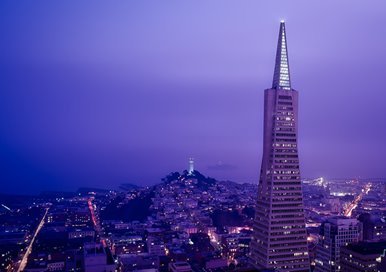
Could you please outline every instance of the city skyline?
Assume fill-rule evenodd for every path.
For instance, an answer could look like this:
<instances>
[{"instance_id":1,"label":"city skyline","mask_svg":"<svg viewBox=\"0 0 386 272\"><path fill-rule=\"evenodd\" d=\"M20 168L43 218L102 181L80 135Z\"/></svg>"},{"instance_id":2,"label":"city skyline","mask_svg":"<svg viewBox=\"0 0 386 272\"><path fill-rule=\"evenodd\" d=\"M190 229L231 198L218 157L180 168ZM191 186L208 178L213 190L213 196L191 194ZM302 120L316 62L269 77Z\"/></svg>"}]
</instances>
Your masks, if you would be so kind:
<instances>
[{"instance_id":1,"label":"city skyline","mask_svg":"<svg viewBox=\"0 0 386 272\"><path fill-rule=\"evenodd\" d=\"M14 3L2 3L1 10L2 35L8 42L0 44L2 98L0 102L1 134L1 179L10 184L1 191L9 193L36 193L42 190L74 190L80 186L113 187L129 182L145 185L157 183L168 172L186 168L186 159L194 156L197 170L219 179L228 179L240 182L257 182L262 151L262 114L263 96L260 91L271 78L273 69L270 57L274 52L267 41L275 39L274 31L276 23L283 19L291 24L293 41L290 46L293 61L291 67L297 75L294 84L304 91L299 116L301 167L304 177L386 177L382 161L385 146L382 142L386 135L383 81L383 70L385 39L382 35L382 2L372 6L363 6L354 1L338 3L333 10L326 5L308 5L300 1L304 8L284 3L280 6L274 4L246 6L207 4L203 10L191 3L167 5L126 4L122 6L80 5L74 14L70 3L25 4L25 9ZM327 102L330 106L326 112L323 106ZM216 14L209 13L216 8Z\"/></svg>"},{"instance_id":2,"label":"city skyline","mask_svg":"<svg viewBox=\"0 0 386 272\"><path fill-rule=\"evenodd\" d=\"M381 272L386 271L386 170L384 163L386 128L386 99L384 69L386 40L382 20L386 2L376 1L364 6L360 0L325 1L318 3L302 0L269 2L216 0L207 2L187 1L156 1L102 2L70 1L5 1L0 3L0 36L4 40L0 49L0 272Z\"/></svg>"}]
</instances>

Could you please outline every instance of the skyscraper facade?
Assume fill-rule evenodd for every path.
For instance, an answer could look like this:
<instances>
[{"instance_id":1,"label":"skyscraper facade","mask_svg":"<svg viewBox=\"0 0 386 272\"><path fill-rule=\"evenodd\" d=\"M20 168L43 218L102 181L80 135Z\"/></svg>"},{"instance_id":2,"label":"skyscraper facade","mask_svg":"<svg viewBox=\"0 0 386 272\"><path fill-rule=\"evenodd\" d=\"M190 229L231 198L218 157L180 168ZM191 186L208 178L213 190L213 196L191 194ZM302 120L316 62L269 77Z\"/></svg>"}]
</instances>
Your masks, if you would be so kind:
<instances>
[{"instance_id":1,"label":"skyscraper facade","mask_svg":"<svg viewBox=\"0 0 386 272\"><path fill-rule=\"evenodd\" d=\"M310 268L305 223L302 188L300 176L297 138L298 112L298 92L291 88L290 71L288 57L285 23L281 22L280 27L275 66L272 88L265 90L264 97L264 135L263 154L258 191L254 229L254 235L251 245L251 262L258 269L269 269L273 268L279 271L298 272L308 272Z\"/></svg>"}]
</instances>

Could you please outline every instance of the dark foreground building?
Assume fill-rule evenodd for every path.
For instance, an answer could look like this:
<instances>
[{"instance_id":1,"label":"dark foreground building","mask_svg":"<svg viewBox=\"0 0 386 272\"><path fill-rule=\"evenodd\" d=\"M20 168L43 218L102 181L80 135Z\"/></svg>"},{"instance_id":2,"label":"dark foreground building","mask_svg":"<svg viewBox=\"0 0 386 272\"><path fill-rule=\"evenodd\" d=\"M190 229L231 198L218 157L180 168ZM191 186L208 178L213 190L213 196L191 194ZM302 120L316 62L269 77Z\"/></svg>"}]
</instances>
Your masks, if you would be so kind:
<instances>
[{"instance_id":1,"label":"dark foreground building","mask_svg":"<svg viewBox=\"0 0 386 272\"><path fill-rule=\"evenodd\" d=\"M343 247L353 243L357 243L362 240L362 224L357 219L339 216L329 218L324 222L322 224L320 231L320 240L317 246L315 261L315 272L337 272L341 271L340 259L341 249Z\"/></svg>"},{"instance_id":2,"label":"dark foreground building","mask_svg":"<svg viewBox=\"0 0 386 272\"><path fill-rule=\"evenodd\" d=\"M254 237L251 243L251 256L252 264L258 269L270 269L274 268L279 271L294 272L308 272L310 268L307 243L307 236L305 226L302 187L300 177L297 140L298 112L298 92L291 88L286 36L285 23L281 21L273 82L272 88L265 90L264 99L264 137L263 154L258 191L254 229Z\"/></svg>"},{"instance_id":3,"label":"dark foreground building","mask_svg":"<svg viewBox=\"0 0 386 272\"><path fill-rule=\"evenodd\" d=\"M341 254L340 258L341 270L343 272L378 272L386 271L386 241L382 241L380 242L363 242L356 244L352 244L345 247L341 248Z\"/></svg>"}]
</instances>

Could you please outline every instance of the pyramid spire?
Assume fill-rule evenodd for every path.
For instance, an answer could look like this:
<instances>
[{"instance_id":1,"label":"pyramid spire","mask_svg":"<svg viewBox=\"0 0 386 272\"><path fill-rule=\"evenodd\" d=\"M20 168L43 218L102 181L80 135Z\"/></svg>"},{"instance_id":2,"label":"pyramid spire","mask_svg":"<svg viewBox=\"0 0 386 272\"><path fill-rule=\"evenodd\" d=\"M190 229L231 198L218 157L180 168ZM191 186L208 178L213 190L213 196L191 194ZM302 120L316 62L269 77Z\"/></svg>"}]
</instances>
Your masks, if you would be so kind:
<instances>
[{"instance_id":1,"label":"pyramid spire","mask_svg":"<svg viewBox=\"0 0 386 272\"><path fill-rule=\"evenodd\" d=\"M289 65L287 47L287 43L285 27L285 22L281 20L280 25L279 36L278 41L276 57L275 68L273 80L273 84L272 89L278 89L291 90L290 74L289 69Z\"/></svg>"}]
</instances>

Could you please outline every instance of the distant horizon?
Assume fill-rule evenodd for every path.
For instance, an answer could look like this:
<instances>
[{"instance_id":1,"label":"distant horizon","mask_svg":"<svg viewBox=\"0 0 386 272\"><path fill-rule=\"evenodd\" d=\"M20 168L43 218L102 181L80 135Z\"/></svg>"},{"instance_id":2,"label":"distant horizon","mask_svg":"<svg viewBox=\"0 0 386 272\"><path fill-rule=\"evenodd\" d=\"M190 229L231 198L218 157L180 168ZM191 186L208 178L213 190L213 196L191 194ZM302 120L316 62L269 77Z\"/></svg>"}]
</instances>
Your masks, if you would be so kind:
<instances>
[{"instance_id":1,"label":"distant horizon","mask_svg":"<svg viewBox=\"0 0 386 272\"><path fill-rule=\"evenodd\" d=\"M0 195L17 195L36 196L42 193L75 193L81 189L91 189L113 191L125 191L119 188L121 186L127 184L138 186L140 188L150 187L158 185L164 182L162 179L171 173L176 172L182 173L189 170L185 169L181 171L176 170L168 172L165 176L160 178L158 182L155 182L147 184L140 184L133 182L127 181L129 182L124 182L113 187L104 187L84 186L80 185L76 188L63 190L58 189L48 190L41 190L31 191L23 193L15 192L0 192ZM335 178L324 176L317 177L301 177L302 182L308 180L314 180L322 177L328 181L335 181L333 182L342 181L346 181L353 180L357 179L365 181L370 180L378 180L380 179L386 181L386 177L335 177ZM198 169L197 171L207 177L212 178L219 182L232 182L240 184L253 184L257 185L258 180L250 182L251 181L242 181L226 179L218 179L215 177L208 175Z\"/></svg>"}]
</instances>

